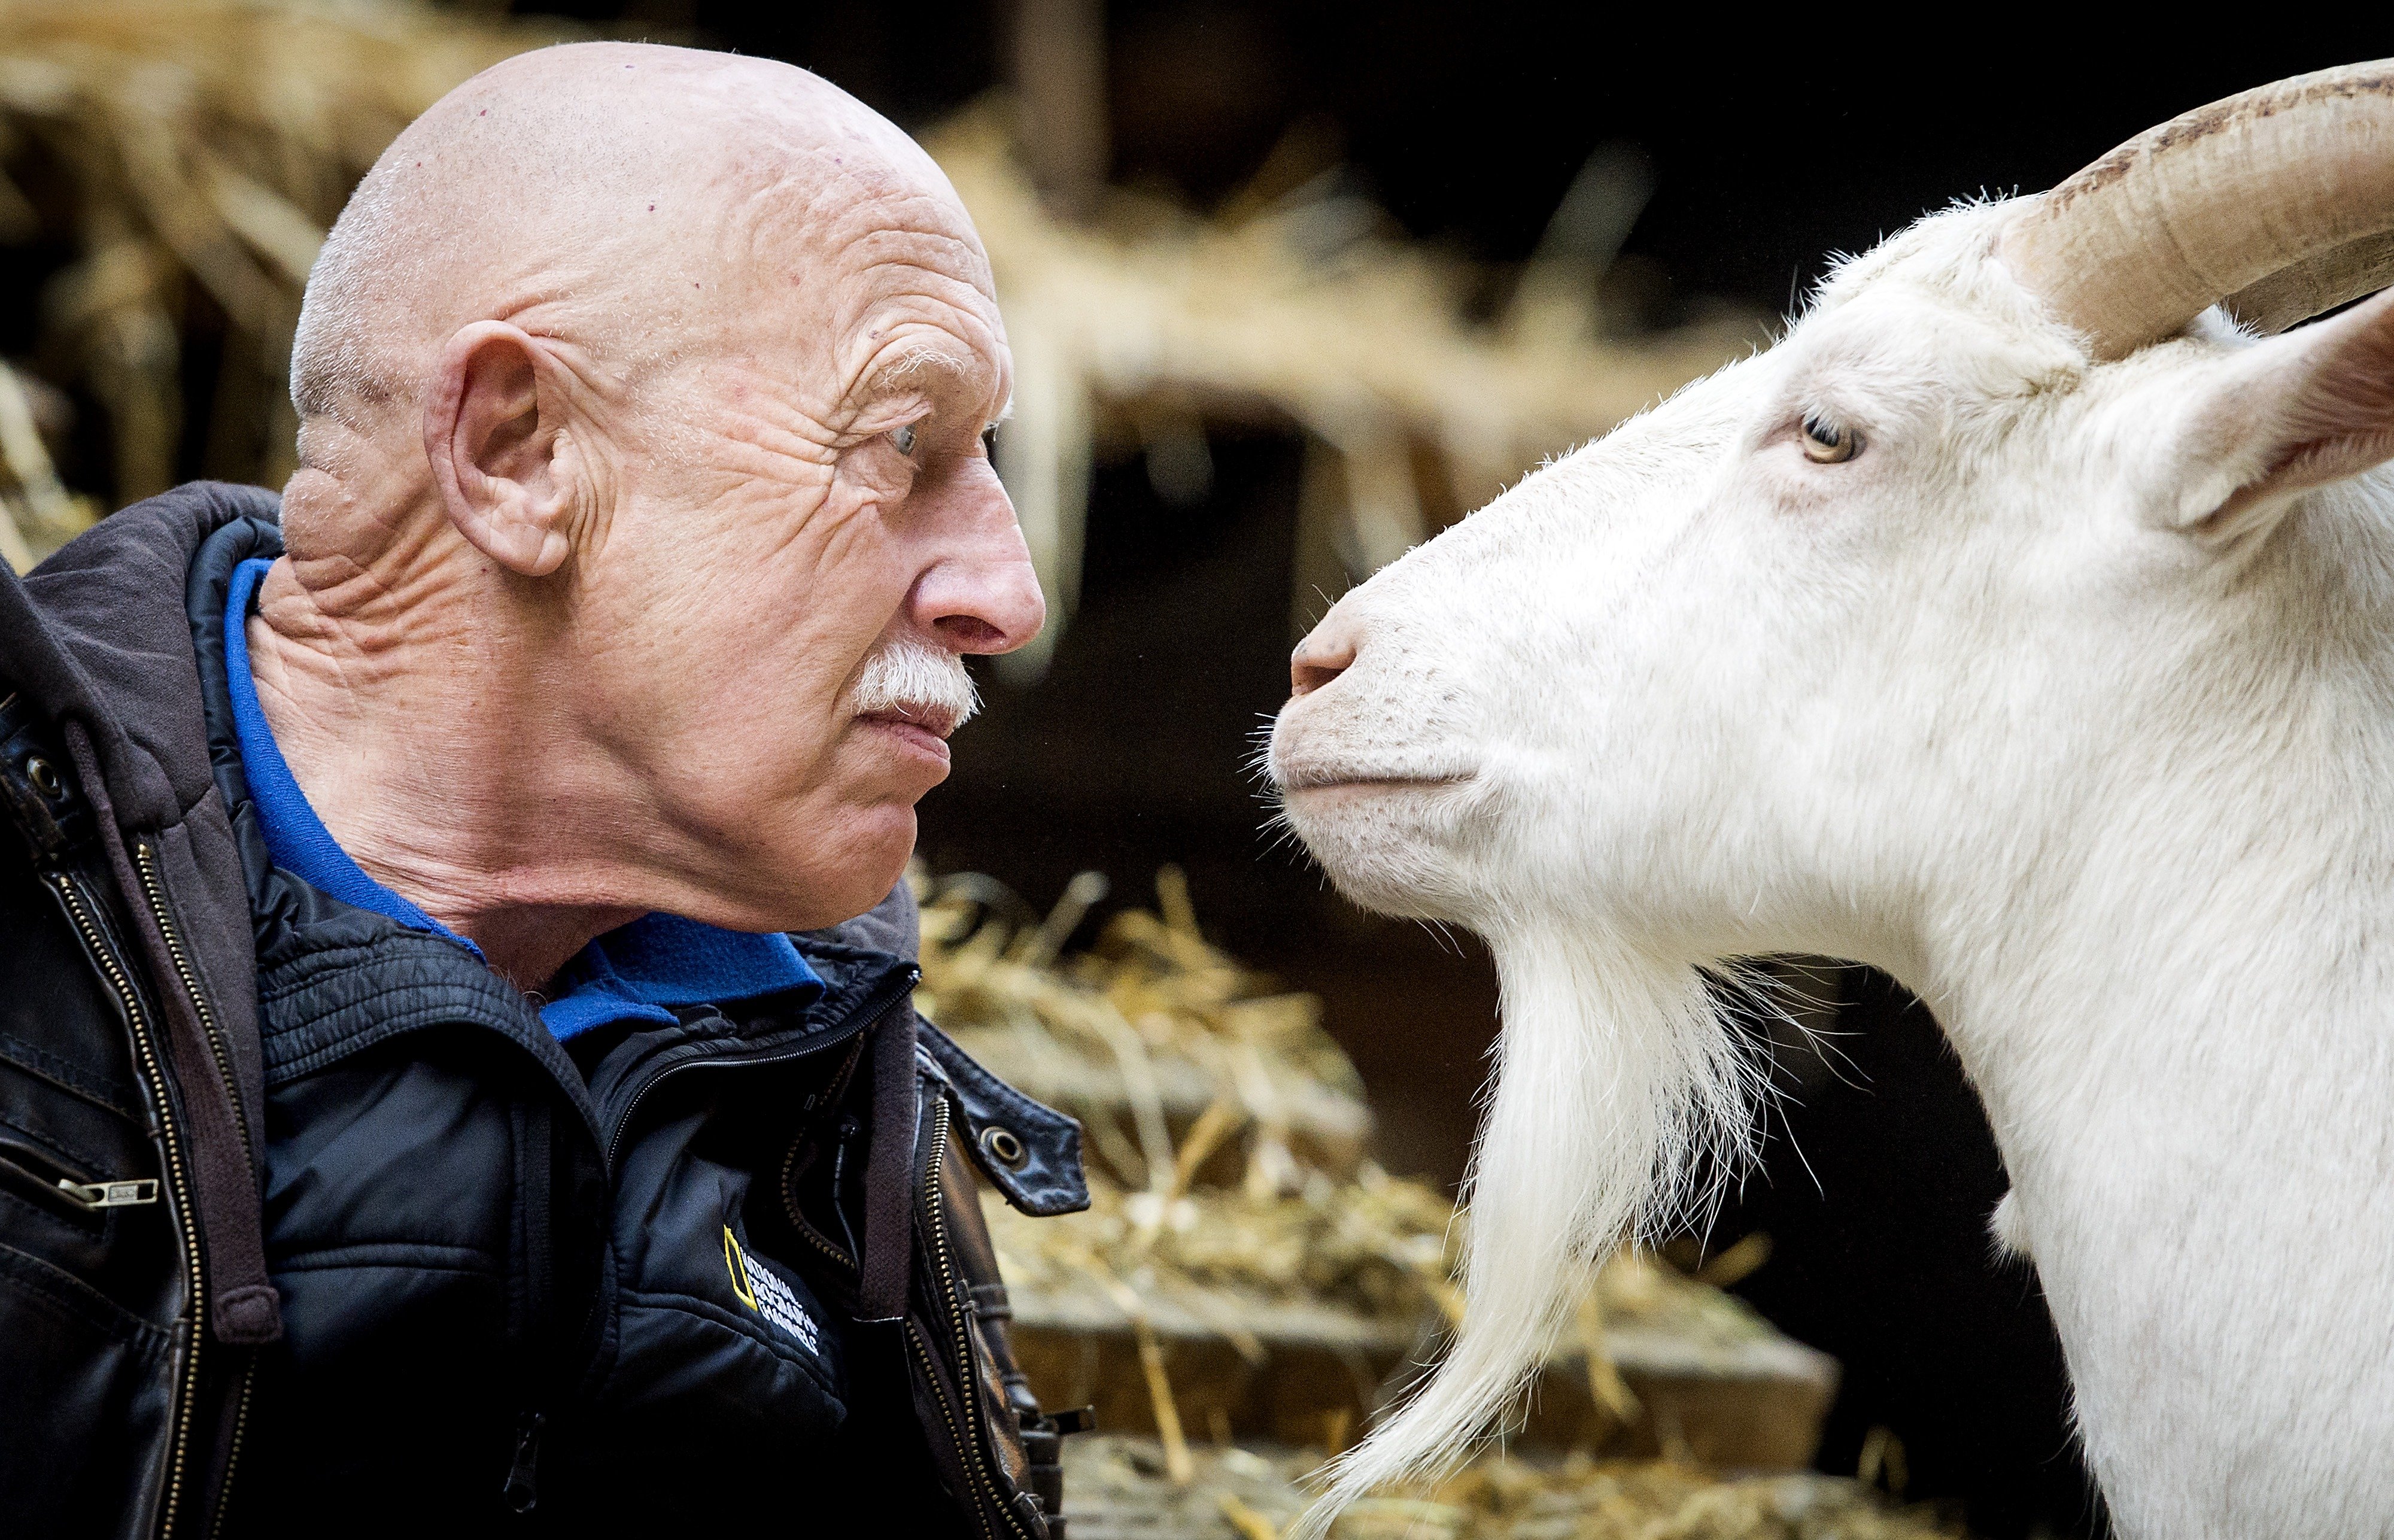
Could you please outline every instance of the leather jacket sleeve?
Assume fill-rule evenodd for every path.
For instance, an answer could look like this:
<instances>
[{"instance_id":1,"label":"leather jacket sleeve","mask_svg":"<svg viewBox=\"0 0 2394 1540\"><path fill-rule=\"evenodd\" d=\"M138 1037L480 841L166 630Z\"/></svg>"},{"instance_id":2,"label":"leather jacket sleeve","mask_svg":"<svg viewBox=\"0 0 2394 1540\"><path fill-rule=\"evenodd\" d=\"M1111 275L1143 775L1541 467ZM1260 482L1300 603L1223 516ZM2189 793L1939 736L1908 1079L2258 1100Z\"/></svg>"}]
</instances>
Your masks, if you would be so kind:
<instances>
[{"instance_id":1,"label":"leather jacket sleeve","mask_svg":"<svg viewBox=\"0 0 2394 1540\"><path fill-rule=\"evenodd\" d=\"M180 1099L154 1037L155 997L129 943L122 901L99 852L93 812L51 727L0 685L0 1520L12 1533L151 1535L207 1507L218 1469L208 1433L220 1380L208 1342L194 1342L200 1278L195 1207L175 1138Z\"/></svg>"}]
</instances>

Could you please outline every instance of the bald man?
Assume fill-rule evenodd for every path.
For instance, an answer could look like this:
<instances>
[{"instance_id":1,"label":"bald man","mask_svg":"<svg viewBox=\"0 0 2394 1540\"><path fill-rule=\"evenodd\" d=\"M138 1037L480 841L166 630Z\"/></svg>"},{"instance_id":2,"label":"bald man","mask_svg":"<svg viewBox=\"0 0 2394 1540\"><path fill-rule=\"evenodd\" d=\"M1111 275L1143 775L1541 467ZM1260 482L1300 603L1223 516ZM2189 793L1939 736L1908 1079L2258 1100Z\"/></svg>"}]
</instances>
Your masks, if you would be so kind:
<instances>
[{"instance_id":1,"label":"bald man","mask_svg":"<svg viewBox=\"0 0 2394 1540\"><path fill-rule=\"evenodd\" d=\"M986 256L945 178L908 138L835 87L789 66L651 46L582 45L519 57L460 86L400 136L355 192L309 280L292 366L301 467L282 494L201 483L117 513L0 599L0 792L20 839L0 845L0 1526L7 1534L682 1533L754 1517L790 1533L1051 1535L1057 1433L1013 1368L973 1173L1033 1214L1084 1205L1076 1127L978 1069L912 1009L914 804L948 773L947 739L976 704L962 658L1021 646L1043 624L1042 598L986 444L1013 385Z\"/></svg>"}]
</instances>

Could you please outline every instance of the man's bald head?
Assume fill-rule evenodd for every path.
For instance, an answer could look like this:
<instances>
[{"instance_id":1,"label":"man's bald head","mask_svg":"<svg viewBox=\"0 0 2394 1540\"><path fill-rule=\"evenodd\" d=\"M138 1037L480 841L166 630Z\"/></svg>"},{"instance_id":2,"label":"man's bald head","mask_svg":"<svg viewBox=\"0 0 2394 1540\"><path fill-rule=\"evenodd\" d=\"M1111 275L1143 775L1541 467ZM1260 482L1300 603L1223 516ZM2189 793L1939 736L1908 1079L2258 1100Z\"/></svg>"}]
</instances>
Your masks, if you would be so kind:
<instances>
[{"instance_id":1,"label":"man's bald head","mask_svg":"<svg viewBox=\"0 0 2394 1540\"><path fill-rule=\"evenodd\" d=\"M513 976L536 981L607 916L657 909L746 929L812 928L855 915L887 893L913 847L914 802L947 773L946 738L972 699L960 655L1011 651L1037 632L1045 606L985 437L1009 399L1013 375L986 256L945 177L901 132L821 79L785 65L689 50L611 44L554 48L507 60L443 98L385 152L330 235L309 283L293 363L301 464L283 492L284 556L265 581L251 645L276 733L335 836L375 875L465 934L511 951Z\"/></svg>"},{"instance_id":2,"label":"man's bald head","mask_svg":"<svg viewBox=\"0 0 2394 1540\"><path fill-rule=\"evenodd\" d=\"M585 347L629 379L708 341L765 281L806 282L808 250L869 235L882 208L896 204L953 228L986 291L986 265L943 174L902 131L822 78L785 63L651 45L602 43L557 46L506 59L453 90L397 138L360 185L325 243L308 285L293 356L292 391L302 423L326 416L358 428L385 403L414 404L433 351L465 323L499 319Z\"/></svg>"}]
</instances>

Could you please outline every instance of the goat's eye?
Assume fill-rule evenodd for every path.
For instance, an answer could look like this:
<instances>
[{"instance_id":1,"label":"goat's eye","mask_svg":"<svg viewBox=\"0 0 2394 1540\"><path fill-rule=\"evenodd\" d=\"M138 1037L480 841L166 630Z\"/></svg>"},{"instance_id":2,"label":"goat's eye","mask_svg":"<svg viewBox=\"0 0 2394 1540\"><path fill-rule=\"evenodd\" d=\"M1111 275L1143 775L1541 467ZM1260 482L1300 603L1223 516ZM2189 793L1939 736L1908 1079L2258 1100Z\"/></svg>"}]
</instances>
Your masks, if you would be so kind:
<instances>
[{"instance_id":1,"label":"goat's eye","mask_svg":"<svg viewBox=\"0 0 2394 1540\"><path fill-rule=\"evenodd\" d=\"M1816 414L1807 414L1801 423L1801 440L1803 450L1808 458L1817 463L1833 464L1851 460L1862 446L1860 435Z\"/></svg>"},{"instance_id":2,"label":"goat's eye","mask_svg":"<svg viewBox=\"0 0 2394 1540\"><path fill-rule=\"evenodd\" d=\"M893 445L901 455L911 457L917 441L917 431L914 426L909 425L890 430L888 437Z\"/></svg>"}]
</instances>

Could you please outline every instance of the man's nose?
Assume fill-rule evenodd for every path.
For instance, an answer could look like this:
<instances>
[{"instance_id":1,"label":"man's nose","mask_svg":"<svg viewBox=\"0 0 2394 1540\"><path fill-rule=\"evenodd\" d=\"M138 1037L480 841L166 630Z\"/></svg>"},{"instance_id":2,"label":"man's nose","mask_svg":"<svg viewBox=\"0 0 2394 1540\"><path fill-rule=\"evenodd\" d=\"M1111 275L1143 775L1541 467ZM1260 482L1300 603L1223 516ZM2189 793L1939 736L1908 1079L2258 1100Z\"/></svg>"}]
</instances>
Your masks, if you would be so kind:
<instances>
[{"instance_id":1,"label":"man's nose","mask_svg":"<svg viewBox=\"0 0 2394 1540\"><path fill-rule=\"evenodd\" d=\"M1350 616L1335 609L1299 644L1291 657L1291 695L1303 696L1327 685L1355 663L1361 640L1361 628Z\"/></svg>"},{"instance_id":2,"label":"man's nose","mask_svg":"<svg viewBox=\"0 0 2394 1540\"><path fill-rule=\"evenodd\" d=\"M946 548L921 578L913 598L917 619L958 652L990 654L1009 652L1028 643L1045 625L1046 604L1026 544L1009 500L993 474L987 474L956 505L941 510L948 515Z\"/></svg>"},{"instance_id":3,"label":"man's nose","mask_svg":"<svg viewBox=\"0 0 2394 1540\"><path fill-rule=\"evenodd\" d=\"M945 561L924 578L916 601L933 631L955 652L979 654L1003 654L1026 645L1045 625L1046 603L1027 551L1015 559Z\"/></svg>"}]
</instances>

